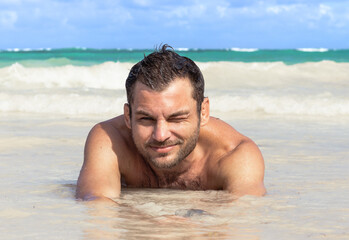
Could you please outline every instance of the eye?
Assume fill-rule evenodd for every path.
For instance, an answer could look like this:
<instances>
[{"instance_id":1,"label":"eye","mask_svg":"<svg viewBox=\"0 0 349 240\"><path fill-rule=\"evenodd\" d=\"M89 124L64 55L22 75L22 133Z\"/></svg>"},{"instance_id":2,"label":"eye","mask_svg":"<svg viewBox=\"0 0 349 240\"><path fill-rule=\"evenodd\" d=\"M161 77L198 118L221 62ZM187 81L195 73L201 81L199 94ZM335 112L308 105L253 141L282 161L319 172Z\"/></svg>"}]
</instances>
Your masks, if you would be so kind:
<instances>
[{"instance_id":1,"label":"eye","mask_svg":"<svg viewBox=\"0 0 349 240\"><path fill-rule=\"evenodd\" d=\"M141 117L137 119L138 124L145 126L149 126L154 125L154 119L150 117Z\"/></svg>"},{"instance_id":2,"label":"eye","mask_svg":"<svg viewBox=\"0 0 349 240\"><path fill-rule=\"evenodd\" d=\"M141 121L153 121L154 119L150 117L142 117L138 119Z\"/></svg>"},{"instance_id":3,"label":"eye","mask_svg":"<svg viewBox=\"0 0 349 240\"><path fill-rule=\"evenodd\" d=\"M188 118L184 117L174 117L176 118L171 118L167 121L172 122L181 122L186 120Z\"/></svg>"}]
</instances>

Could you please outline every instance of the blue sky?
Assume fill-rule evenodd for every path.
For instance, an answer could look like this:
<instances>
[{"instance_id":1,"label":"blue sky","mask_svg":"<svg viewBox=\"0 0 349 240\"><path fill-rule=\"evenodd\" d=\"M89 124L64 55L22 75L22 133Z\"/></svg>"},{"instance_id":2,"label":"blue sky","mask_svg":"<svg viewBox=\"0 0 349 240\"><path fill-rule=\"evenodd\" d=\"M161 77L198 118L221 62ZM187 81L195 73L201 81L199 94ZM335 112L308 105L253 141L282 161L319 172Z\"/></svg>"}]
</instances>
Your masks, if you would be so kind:
<instances>
[{"instance_id":1,"label":"blue sky","mask_svg":"<svg viewBox=\"0 0 349 240\"><path fill-rule=\"evenodd\" d=\"M15 48L53 48L76 47L111 48L151 48L162 43L167 43L176 48L186 47L191 48L265 48L269 49L290 48L349 48L349 0L330 0L326 1L304 0L276 0L272 1L240 0L179 0L173 1L163 0L49 0L0 0L0 49Z\"/></svg>"}]
</instances>

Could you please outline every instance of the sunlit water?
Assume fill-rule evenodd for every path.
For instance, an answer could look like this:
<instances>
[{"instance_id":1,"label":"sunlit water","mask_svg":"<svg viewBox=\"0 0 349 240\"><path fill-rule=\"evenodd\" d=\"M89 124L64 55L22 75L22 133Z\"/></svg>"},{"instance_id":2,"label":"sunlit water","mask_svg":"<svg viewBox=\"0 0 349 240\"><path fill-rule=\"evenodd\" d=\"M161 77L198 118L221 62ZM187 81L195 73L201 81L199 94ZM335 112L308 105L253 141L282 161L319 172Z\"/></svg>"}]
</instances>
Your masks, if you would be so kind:
<instances>
[{"instance_id":1,"label":"sunlit water","mask_svg":"<svg viewBox=\"0 0 349 240\"><path fill-rule=\"evenodd\" d=\"M134 61L139 61L125 53L126 59L115 59L114 53L101 51L103 58L95 63L96 56L86 59L85 50L69 50L58 56L56 51L23 53L1 52L0 79L0 239L205 239L349 239L349 80L349 65L346 50L324 53L327 57L318 59L322 53L307 54L297 51L257 51L243 54L232 62L219 54L208 51L203 54L214 54L216 60L203 60L197 63L204 74L206 85L206 95L210 97L212 115L221 118L255 141L262 150L266 166L265 184L268 192L266 196L260 198L247 196L235 201L228 193L221 191L184 191L157 189L122 189L122 195L114 206L98 205L74 200L76 181L82 164L84 143L89 130L95 123L121 114L126 99L124 87L125 80ZM299 56L288 65L284 60L295 55ZM72 54L83 57L73 61ZM257 55L262 57L259 62L254 62ZM143 53L135 52L141 59ZM334 53L337 58L327 58ZM194 53L203 56L201 50Z\"/></svg>"},{"instance_id":2,"label":"sunlit water","mask_svg":"<svg viewBox=\"0 0 349 240\"><path fill-rule=\"evenodd\" d=\"M268 192L265 197L246 196L236 201L225 191L188 191L157 189L122 189L122 194L115 207L76 201L74 197L76 182L82 162L84 141L89 130L94 124L107 116L77 118L40 114L4 113L0 115L0 205L0 239L188 239L349 239L349 119L345 117L293 117L252 114L248 116L230 112L217 116L227 121L238 130L253 139L260 147L265 158L266 168L265 184Z\"/></svg>"}]
</instances>

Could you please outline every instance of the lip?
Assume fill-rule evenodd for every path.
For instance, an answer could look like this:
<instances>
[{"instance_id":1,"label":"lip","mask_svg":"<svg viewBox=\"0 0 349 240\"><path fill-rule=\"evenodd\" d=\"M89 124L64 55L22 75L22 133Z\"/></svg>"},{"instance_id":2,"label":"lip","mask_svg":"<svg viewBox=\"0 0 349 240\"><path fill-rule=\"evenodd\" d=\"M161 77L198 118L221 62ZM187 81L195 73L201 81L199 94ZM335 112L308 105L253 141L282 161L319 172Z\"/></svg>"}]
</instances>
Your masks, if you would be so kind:
<instances>
[{"instance_id":1,"label":"lip","mask_svg":"<svg viewBox=\"0 0 349 240\"><path fill-rule=\"evenodd\" d=\"M170 145L168 146L150 146L153 151L160 153L167 153L171 151L173 148L174 150L175 145Z\"/></svg>"}]
</instances>

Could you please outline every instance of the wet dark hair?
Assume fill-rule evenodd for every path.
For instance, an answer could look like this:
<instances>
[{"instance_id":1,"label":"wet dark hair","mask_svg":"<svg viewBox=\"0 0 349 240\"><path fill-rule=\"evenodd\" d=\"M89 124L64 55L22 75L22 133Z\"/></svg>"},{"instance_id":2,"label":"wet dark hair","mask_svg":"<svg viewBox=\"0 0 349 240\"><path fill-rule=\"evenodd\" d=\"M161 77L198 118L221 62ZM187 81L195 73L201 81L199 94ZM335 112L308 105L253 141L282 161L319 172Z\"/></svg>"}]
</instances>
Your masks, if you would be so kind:
<instances>
[{"instance_id":1,"label":"wet dark hair","mask_svg":"<svg viewBox=\"0 0 349 240\"><path fill-rule=\"evenodd\" d=\"M128 100L131 115L131 105L133 102L133 96L135 85L137 81L156 91L162 91L176 78L188 78L193 86L193 98L196 99L198 115L201 111L201 104L204 99L204 78L198 66L190 59L176 53L171 46L166 44L161 46L132 67L125 83L127 95L127 102Z\"/></svg>"}]
</instances>

